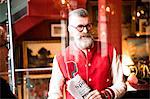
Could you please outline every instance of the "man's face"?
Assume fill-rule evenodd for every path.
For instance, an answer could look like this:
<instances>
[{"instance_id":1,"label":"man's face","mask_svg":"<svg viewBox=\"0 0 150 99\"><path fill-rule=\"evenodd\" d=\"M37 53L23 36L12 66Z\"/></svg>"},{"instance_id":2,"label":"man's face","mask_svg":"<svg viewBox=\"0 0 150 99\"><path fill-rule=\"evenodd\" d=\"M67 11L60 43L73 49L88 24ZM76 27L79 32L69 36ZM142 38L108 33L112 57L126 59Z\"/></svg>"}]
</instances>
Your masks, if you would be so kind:
<instances>
[{"instance_id":1,"label":"man's face","mask_svg":"<svg viewBox=\"0 0 150 99\"><path fill-rule=\"evenodd\" d=\"M92 25L90 24L89 19L88 17L82 17L74 16L70 19L69 20L69 24L68 28L71 38L72 36L74 40L73 40L77 46L81 49L83 49L90 48L93 42L93 41L92 37L93 38L91 34Z\"/></svg>"}]
</instances>

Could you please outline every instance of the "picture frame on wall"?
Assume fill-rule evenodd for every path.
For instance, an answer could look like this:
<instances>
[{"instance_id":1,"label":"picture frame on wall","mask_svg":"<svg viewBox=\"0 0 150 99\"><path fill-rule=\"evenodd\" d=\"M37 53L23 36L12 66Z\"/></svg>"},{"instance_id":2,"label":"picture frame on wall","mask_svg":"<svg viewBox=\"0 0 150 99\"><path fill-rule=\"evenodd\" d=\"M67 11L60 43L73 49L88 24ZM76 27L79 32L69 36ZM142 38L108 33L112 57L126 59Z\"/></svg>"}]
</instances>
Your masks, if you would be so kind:
<instances>
[{"instance_id":1,"label":"picture frame on wall","mask_svg":"<svg viewBox=\"0 0 150 99\"><path fill-rule=\"evenodd\" d=\"M24 75L23 88L23 95L24 99L47 99L48 95L49 84L51 76L51 74L39 74L35 75Z\"/></svg>"},{"instance_id":2,"label":"picture frame on wall","mask_svg":"<svg viewBox=\"0 0 150 99\"><path fill-rule=\"evenodd\" d=\"M67 30L67 28L65 24L51 24L51 37L61 37L61 36L66 34Z\"/></svg>"},{"instance_id":3,"label":"picture frame on wall","mask_svg":"<svg viewBox=\"0 0 150 99\"><path fill-rule=\"evenodd\" d=\"M61 49L61 45L60 40L49 40L47 41L24 41L23 44L23 66L25 69L28 68L38 68L51 67L52 65L53 59L55 54L57 54Z\"/></svg>"}]
</instances>

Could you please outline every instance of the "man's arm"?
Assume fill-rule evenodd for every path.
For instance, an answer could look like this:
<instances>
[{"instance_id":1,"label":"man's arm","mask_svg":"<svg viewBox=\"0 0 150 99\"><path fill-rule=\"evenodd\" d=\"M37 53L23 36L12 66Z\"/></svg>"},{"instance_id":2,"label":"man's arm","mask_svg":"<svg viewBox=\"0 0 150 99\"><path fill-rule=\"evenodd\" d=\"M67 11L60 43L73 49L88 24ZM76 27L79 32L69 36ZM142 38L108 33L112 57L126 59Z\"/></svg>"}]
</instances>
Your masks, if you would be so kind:
<instances>
[{"instance_id":1,"label":"man's arm","mask_svg":"<svg viewBox=\"0 0 150 99\"><path fill-rule=\"evenodd\" d=\"M64 78L60 70L56 57L54 57L53 64L52 74L49 86L48 99L61 99L63 96L63 90L64 82Z\"/></svg>"},{"instance_id":2,"label":"man's arm","mask_svg":"<svg viewBox=\"0 0 150 99\"><path fill-rule=\"evenodd\" d=\"M126 88L127 88L125 83L124 80L123 74L122 67L119 56L116 54L116 50L114 48L113 53L112 67L111 65L112 70L113 84L110 88L109 86L110 90L108 89L109 92L112 88L112 92L113 91L115 95L115 99L118 98L122 97L126 92Z\"/></svg>"}]
</instances>

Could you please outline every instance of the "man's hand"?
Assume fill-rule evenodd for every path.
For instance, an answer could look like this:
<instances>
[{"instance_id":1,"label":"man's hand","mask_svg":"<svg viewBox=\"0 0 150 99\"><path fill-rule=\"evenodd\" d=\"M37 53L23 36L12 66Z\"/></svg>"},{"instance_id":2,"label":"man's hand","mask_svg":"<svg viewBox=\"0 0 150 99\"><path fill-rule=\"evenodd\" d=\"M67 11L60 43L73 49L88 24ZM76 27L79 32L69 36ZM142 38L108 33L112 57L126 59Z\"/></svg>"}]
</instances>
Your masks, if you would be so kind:
<instances>
[{"instance_id":1,"label":"man's hand","mask_svg":"<svg viewBox=\"0 0 150 99\"><path fill-rule=\"evenodd\" d=\"M85 99L102 99L102 98L99 91L97 90L93 90L95 91L91 91L87 96Z\"/></svg>"}]
</instances>

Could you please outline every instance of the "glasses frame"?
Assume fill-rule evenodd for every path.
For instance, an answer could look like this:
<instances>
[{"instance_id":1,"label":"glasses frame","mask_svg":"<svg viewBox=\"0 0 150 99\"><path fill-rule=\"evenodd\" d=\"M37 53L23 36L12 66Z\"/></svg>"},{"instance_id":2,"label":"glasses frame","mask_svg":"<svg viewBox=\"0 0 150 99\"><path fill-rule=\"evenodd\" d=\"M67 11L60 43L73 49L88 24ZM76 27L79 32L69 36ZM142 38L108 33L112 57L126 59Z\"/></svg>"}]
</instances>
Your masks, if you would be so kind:
<instances>
[{"instance_id":1,"label":"glasses frame","mask_svg":"<svg viewBox=\"0 0 150 99\"><path fill-rule=\"evenodd\" d=\"M85 27L89 32L91 30L93 26L92 23L89 23L85 25L80 24L76 27L72 25L69 25L72 27L76 29L80 32L82 32L84 29ZM89 26L89 27L88 28L88 26Z\"/></svg>"}]
</instances>

